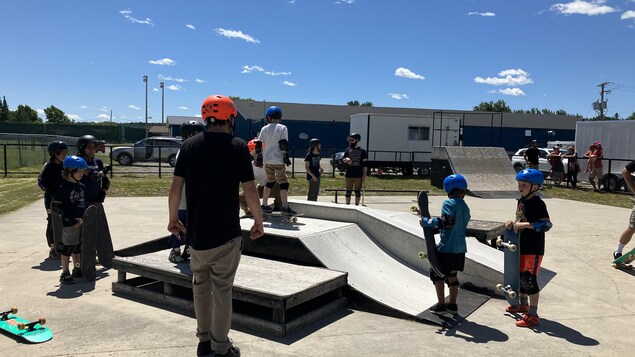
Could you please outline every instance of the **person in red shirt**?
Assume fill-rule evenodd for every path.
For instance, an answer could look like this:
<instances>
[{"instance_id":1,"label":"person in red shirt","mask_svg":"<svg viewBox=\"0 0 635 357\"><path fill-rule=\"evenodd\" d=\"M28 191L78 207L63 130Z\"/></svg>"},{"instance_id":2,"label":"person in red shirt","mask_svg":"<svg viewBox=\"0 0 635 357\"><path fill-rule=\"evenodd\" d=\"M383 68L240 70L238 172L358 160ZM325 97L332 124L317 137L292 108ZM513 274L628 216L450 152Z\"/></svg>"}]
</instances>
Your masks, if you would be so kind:
<instances>
[{"instance_id":1,"label":"person in red shirt","mask_svg":"<svg viewBox=\"0 0 635 357\"><path fill-rule=\"evenodd\" d=\"M603 150L600 141L596 141L590 146L594 148L584 157L588 157L591 169L588 177L589 181L592 185L595 191L599 191L599 190L603 183L603 166L602 162L603 154ZM598 182L596 186L595 179L597 178Z\"/></svg>"}]
</instances>

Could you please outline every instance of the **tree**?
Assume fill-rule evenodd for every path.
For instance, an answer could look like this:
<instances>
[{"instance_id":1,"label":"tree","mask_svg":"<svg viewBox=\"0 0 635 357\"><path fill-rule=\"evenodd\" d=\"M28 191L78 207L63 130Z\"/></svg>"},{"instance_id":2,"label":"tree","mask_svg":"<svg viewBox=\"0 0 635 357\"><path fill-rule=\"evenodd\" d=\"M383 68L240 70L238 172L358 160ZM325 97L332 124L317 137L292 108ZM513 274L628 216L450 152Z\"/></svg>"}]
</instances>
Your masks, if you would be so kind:
<instances>
[{"instance_id":1,"label":"tree","mask_svg":"<svg viewBox=\"0 0 635 357\"><path fill-rule=\"evenodd\" d=\"M482 102L477 106L473 107L474 112L475 111L500 112L512 112L511 108L510 108L504 100L500 99L499 100L495 102L491 101L487 102Z\"/></svg>"},{"instance_id":2,"label":"tree","mask_svg":"<svg viewBox=\"0 0 635 357\"><path fill-rule=\"evenodd\" d=\"M36 123L41 123L42 121L38 116L37 112L33 109L27 105L19 105L17 109L9 112L9 121L17 122Z\"/></svg>"},{"instance_id":3,"label":"tree","mask_svg":"<svg viewBox=\"0 0 635 357\"><path fill-rule=\"evenodd\" d=\"M360 102L356 100L352 101L347 102L347 106L360 106Z\"/></svg>"},{"instance_id":4,"label":"tree","mask_svg":"<svg viewBox=\"0 0 635 357\"><path fill-rule=\"evenodd\" d=\"M242 98L238 96L227 96L233 101L237 100L241 100L248 101L257 102L256 100L250 97L246 98Z\"/></svg>"},{"instance_id":5,"label":"tree","mask_svg":"<svg viewBox=\"0 0 635 357\"><path fill-rule=\"evenodd\" d=\"M8 105L6 101L6 99L3 95L3 99L0 103L0 122L5 122L9 120L9 110Z\"/></svg>"},{"instance_id":6,"label":"tree","mask_svg":"<svg viewBox=\"0 0 635 357\"><path fill-rule=\"evenodd\" d=\"M629 117L628 115L627 119L626 117L625 120L635 120L635 111L631 113Z\"/></svg>"},{"instance_id":7,"label":"tree","mask_svg":"<svg viewBox=\"0 0 635 357\"><path fill-rule=\"evenodd\" d=\"M372 107L374 106L372 102L368 101L367 102L361 103L360 106L365 107Z\"/></svg>"},{"instance_id":8,"label":"tree","mask_svg":"<svg viewBox=\"0 0 635 357\"><path fill-rule=\"evenodd\" d=\"M69 119L67 115L61 110L52 105L51 106L45 109L44 110L45 116L46 114L47 123L56 124L69 124L73 122L73 121Z\"/></svg>"}]
</instances>

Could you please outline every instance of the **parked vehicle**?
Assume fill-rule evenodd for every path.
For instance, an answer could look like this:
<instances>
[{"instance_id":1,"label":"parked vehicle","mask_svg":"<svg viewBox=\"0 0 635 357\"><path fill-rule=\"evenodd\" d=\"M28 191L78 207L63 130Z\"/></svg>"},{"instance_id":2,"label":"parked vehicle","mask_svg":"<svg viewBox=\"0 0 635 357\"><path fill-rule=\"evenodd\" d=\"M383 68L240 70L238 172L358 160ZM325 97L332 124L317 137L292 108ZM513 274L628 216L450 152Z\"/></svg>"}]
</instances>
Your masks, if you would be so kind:
<instances>
[{"instance_id":1,"label":"parked vehicle","mask_svg":"<svg viewBox=\"0 0 635 357\"><path fill-rule=\"evenodd\" d=\"M139 141L132 146L115 147L112 151L112 157L121 165L129 166L136 162L146 162L150 161L155 162L165 162L174 167L176 163L176 156L183 142L181 139L169 137L149 137Z\"/></svg>"},{"instance_id":2,"label":"parked vehicle","mask_svg":"<svg viewBox=\"0 0 635 357\"><path fill-rule=\"evenodd\" d=\"M559 185L563 181L564 177L564 172L557 172L554 174L552 174L552 167L547 157L552 151L552 148L539 148L540 152L539 161L539 170L547 177L551 176L551 178L555 184ZM512 165L516 172L518 172L523 169L527 167L524 157L527 148L520 149L512 156L511 161ZM568 161L566 158L562 160L564 168L567 167Z\"/></svg>"}]
</instances>

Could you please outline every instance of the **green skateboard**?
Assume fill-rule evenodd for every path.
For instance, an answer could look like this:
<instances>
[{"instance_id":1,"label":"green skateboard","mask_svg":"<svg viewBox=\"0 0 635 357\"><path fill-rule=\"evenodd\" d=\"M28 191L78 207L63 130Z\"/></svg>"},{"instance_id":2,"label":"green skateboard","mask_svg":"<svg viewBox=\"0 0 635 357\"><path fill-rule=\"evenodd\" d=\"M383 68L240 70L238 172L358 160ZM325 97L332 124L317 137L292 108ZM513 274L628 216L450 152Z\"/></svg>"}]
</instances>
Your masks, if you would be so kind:
<instances>
[{"instance_id":1,"label":"green skateboard","mask_svg":"<svg viewBox=\"0 0 635 357\"><path fill-rule=\"evenodd\" d=\"M633 265L629 264L635 260L635 248L630 251L624 254L613 262L612 267L616 269L633 269Z\"/></svg>"},{"instance_id":2,"label":"green skateboard","mask_svg":"<svg viewBox=\"0 0 635 357\"><path fill-rule=\"evenodd\" d=\"M0 330L4 331L14 336L25 339L27 341L33 343L42 343L51 340L53 336L52 331L48 328L41 326L46 323L45 318L41 317L34 321L25 320L15 315L19 309L12 307L9 311L0 312Z\"/></svg>"}]
</instances>

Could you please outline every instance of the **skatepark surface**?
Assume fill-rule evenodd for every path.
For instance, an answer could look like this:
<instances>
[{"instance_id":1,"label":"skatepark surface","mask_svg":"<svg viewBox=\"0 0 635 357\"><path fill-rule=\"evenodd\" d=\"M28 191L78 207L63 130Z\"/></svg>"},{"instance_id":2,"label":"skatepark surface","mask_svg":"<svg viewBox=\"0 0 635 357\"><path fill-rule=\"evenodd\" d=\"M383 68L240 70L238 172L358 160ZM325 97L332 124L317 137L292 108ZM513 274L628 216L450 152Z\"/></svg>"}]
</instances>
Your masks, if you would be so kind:
<instances>
[{"instance_id":1,"label":"skatepark surface","mask_svg":"<svg viewBox=\"0 0 635 357\"><path fill-rule=\"evenodd\" d=\"M558 273L541 293L539 312L542 324L530 329L516 327L514 317L504 312L506 300L493 297L452 329L444 329L434 325L372 313L350 306L284 338L275 338L249 330L232 330L229 334L244 356L423 356L438 352L460 356L515 354L607 356L630 355L632 348L632 332L625 322L635 317L635 272L615 270L611 266L611 255L620 234L627 224L631 210L557 199L546 199L554 227L548 234L543 267ZM54 335L52 341L32 346L0 334L0 356L189 356L195 354L197 342L195 335L196 322L192 315L142 301L112 295L111 284L117 280L117 271L98 269L96 282L88 283L81 279L74 285L61 285L58 281L60 271L59 260L48 260L44 234L46 220L42 201L0 217L0 298L2 312L14 306L19 308L19 316L30 320L44 315ZM167 224L167 197L146 198L107 198L105 205L115 250L164 236ZM515 199L483 199L467 197L473 219L503 221L514 217ZM415 196L367 196L364 201L369 208L391 212L406 212L414 204ZM438 214L444 196L430 196L430 212ZM329 202L333 197L323 196L320 201Z\"/></svg>"}]
</instances>

